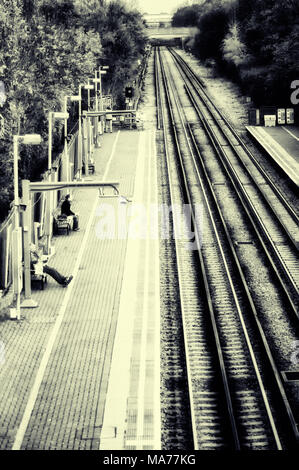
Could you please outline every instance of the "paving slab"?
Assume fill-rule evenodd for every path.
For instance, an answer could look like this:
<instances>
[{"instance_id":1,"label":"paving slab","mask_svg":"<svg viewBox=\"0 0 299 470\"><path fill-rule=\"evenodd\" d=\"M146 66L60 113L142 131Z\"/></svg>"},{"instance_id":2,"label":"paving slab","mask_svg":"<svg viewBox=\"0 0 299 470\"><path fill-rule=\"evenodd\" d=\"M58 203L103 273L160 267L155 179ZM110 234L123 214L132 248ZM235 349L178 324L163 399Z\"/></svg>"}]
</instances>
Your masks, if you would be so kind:
<instances>
[{"instance_id":1,"label":"paving slab","mask_svg":"<svg viewBox=\"0 0 299 470\"><path fill-rule=\"evenodd\" d=\"M98 237L103 204L115 209L119 203L119 198L105 198L100 200L96 189L79 188L74 190L72 208L80 213L80 231L58 236L53 239L56 252L49 263L64 274L74 274L74 279L65 290L49 277L45 291L32 290L32 298L38 302L38 308L22 310L21 321L3 321L0 325L0 338L5 348L5 360L0 366L0 449L98 449L106 395L112 350L118 313L118 308L127 241L123 239ZM88 176L85 180L111 180L120 181L120 192L128 198L132 197L134 183L139 135L139 131L116 131L103 135L101 148L95 151L96 173Z\"/></svg>"}]
</instances>

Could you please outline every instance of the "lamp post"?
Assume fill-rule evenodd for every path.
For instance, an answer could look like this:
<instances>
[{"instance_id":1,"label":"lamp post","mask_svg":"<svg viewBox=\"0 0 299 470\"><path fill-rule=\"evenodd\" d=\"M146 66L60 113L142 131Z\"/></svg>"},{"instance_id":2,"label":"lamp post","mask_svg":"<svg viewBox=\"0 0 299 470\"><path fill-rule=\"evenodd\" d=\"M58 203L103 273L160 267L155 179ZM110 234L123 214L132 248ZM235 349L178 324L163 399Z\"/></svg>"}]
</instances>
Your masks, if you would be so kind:
<instances>
[{"instance_id":1,"label":"lamp post","mask_svg":"<svg viewBox=\"0 0 299 470\"><path fill-rule=\"evenodd\" d=\"M99 68L99 71L95 71L95 77L93 80L93 81L95 84L95 111L97 111L99 110L98 101L98 96L97 85L99 82L100 106L100 110L103 110L102 95L102 82L101 77L102 75L107 73L107 71L105 70L100 70ZM99 121L100 125L100 134L104 133L103 132L102 122L102 118L101 116ZM99 77L97 76L98 74L99 73ZM108 68L108 66L105 67Z\"/></svg>"},{"instance_id":2,"label":"lamp post","mask_svg":"<svg viewBox=\"0 0 299 470\"><path fill-rule=\"evenodd\" d=\"M83 155L82 148L82 88L86 90L88 90L88 106L89 108L90 94L90 90L94 89L94 85L87 83L89 84L79 84L79 94L78 96L80 97L79 104L79 120L78 141L78 150L79 148L78 156L78 160L79 172L81 178L82 166L82 153ZM86 157L84 154L84 160L85 170L86 168Z\"/></svg>"},{"instance_id":3,"label":"lamp post","mask_svg":"<svg viewBox=\"0 0 299 470\"><path fill-rule=\"evenodd\" d=\"M14 177L14 195L15 217L15 221L13 233L12 248L13 283L14 288L14 292L16 295L16 309L15 313L17 319L20 319L20 296L22 285L21 277L22 277L21 263L22 257L20 223L20 206L18 182L18 171L19 149L19 144L28 145L39 145L42 141L40 134L27 134L23 135L13 135ZM30 270L30 251L26 251L24 251L24 266L29 265ZM27 226L27 234L24 233L24 239L27 235L28 241L28 248L29 246L29 240L30 234Z\"/></svg>"},{"instance_id":4,"label":"lamp post","mask_svg":"<svg viewBox=\"0 0 299 470\"><path fill-rule=\"evenodd\" d=\"M102 88L102 81L101 79L102 75L106 74L108 69L109 69L109 66L100 66L99 69L100 88L100 111L103 111L103 105ZM103 125L103 116L100 116L100 124L101 132L104 132Z\"/></svg>"},{"instance_id":5,"label":"lamp post","mask_svg":"<svg viewBox=\"0 0 299 470\"><path fill-rule=\"evenodd\" d=\"M69 156L68 152L67 129L67 118L64 119L65 134L64 153L65 157L66 173L66 181L69 181ZM64 112L67 113L67 105L68 99L72 102L77 102L81 103L81 96L79 95L66 95L64 98Z\"/></svg>"},{"instance_id":6,"label":"lamp post","mask_svg":"<svg viewBox=\"0 0 299 470\"><path fill-rule=\"evenodd\" d=\"M65 112L54 112L50 111L48 115L48 170L51 170L52 166L52 130L53 122L55 119L59 120L59 119L63 120L67 120L69 117L69 113Z\"/></svg>"},{"instance_id":7,"label":"lamp post","mask_svg":"<svg viewBox=\"0 0 299 470\"><path fill-rule=\"evenodd\" d=\"M51 171L52 169L52 135L53 121L58 120L67 120L69 117L69 113L65 112L56 112L50 111L48 115L48 170ZM50 250L51 228L51 216L54 204L54 196L52 192L48 198L48 203L46 206L46 211L47 215L46 219L47 241L46 248L48 255ZM50 172L49 176L50 182L52 179L52 175Z\"/></svg>"}]
</instances>

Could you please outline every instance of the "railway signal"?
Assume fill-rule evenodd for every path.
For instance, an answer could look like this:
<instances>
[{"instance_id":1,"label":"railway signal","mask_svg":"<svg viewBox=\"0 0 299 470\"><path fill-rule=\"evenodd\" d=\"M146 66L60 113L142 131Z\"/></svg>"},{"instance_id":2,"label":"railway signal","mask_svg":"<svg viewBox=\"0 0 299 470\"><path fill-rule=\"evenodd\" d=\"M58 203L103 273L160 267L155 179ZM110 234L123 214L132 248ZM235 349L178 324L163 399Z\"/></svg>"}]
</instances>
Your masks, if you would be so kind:
<instances>
[{"instance_id":1,"label":"railway signal","mask_svg":"<svg viewBox=\"0 0 299 470\"><path fill-rule=\"evenodd\" d=\"M125 97L127 98L131 98L133 97L134 93L133 87L126 87L125 90Z\"/></svg>"}]
</instances>

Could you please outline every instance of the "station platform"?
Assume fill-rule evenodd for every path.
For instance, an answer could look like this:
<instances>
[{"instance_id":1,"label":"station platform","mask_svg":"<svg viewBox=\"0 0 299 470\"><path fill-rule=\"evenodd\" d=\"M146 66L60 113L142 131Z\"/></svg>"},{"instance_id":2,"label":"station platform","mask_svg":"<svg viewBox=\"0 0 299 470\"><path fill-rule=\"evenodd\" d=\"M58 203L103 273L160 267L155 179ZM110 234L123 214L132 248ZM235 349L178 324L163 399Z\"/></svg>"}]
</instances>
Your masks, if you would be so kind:
<instances>
[{"instance_id":1,"label":"station platform","mask_svg":"<svg viewBox=\"0 0 299 470\"><path fill-rule=\"evenodd\" d=\"M298 186L299 182L299 129L298 127L287 125L289 126L261 127L263 126L245 126L248 132L265 150L270 156L280 167L291 181Z\"/></svg>"},{"instance_id":2,"label":"station platform","mask_svg":"<svg viewBox=\"0 0 299 470\"><path fill-rule=\"evenodd\" d=\"M32 297L38 304L38 308L21 309L21 320L2 320L0 326L0 339L4 352L0 366L0 450L25 450L160 449L160 350L159 237L152 231L156 221L149 218L149 208L158 203L154 125L144 130L116 130L111 134L104 134L101 147L95 151L95 173L84 180L119 181L120 196L100 198L98 189L78 188L72 192L72 209L80 215L80 231L54 237L55 253L49 263L64 275L73 274L74 278L67 288L62 287L49 277L45 290L32 290Z\"/></svg>"}]
</instances>

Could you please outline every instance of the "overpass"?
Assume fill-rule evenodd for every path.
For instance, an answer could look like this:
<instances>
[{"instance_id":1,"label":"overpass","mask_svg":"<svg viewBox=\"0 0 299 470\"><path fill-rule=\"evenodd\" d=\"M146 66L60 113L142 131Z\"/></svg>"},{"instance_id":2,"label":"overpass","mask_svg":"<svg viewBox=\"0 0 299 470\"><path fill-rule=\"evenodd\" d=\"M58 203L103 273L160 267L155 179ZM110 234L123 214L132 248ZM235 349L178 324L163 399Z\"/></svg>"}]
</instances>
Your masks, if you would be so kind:
<instances>
[{"instance_id":1,"label":"overpass","mask_svg":"<svg viewBox=\"0 0 299 470\"><path fill-rule=\"evenodd\" d=\"M182 38L193 37L197 30L197 28L191 27L152 27L146 29L146 33L150 39L167 39Z\"/></svg>"},{"instance_id":2,"label":"overpass","mask_svg":"<svg viewBox=\"0 0 299 470\"><path fill-rule=\"evenodd\" d=\"M145 13L143 16L145 23L148 28L153 28L166 27L171 26L172 19L172 15L168 13L163 13L151 14Z\"/></svg>"}]
</instances>

